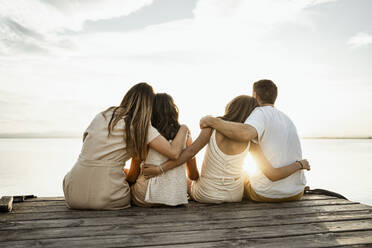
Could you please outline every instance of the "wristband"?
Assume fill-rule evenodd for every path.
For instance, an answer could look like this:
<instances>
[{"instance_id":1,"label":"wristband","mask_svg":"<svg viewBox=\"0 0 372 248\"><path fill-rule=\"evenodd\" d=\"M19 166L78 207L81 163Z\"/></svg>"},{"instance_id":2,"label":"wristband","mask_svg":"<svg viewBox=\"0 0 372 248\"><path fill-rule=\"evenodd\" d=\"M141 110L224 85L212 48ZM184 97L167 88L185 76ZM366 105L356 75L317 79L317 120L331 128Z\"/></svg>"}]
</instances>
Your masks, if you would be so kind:
<instances>
[{"instance_id":1,"label":"wristband","mask_svg":"<svg viewBox=\"0 0 372 248\"><path fill-rule=\"evenodd\" d=\"M304 169L304 167L301 161L297 160L296 162L297 162L301 165L301 169Z\"/></svg>"}]
</instances>

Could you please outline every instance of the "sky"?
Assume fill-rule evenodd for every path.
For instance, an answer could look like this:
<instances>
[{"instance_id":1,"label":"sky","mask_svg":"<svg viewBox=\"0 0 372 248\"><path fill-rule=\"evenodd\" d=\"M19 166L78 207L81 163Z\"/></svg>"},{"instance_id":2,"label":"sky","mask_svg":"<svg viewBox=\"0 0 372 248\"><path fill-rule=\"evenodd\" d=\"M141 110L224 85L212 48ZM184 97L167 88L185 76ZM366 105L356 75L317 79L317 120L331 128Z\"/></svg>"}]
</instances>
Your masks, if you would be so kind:
<instances>
[{"instance_id":1,"label":"sky","mask_svg":"<svg viewBox=\"0 0 372 248\"><path fill-rule=\"evenodd\" d=\"M180 110L180 120L190 128L194 137L199 131L199 119L205 115L222 115L226 104L237 95L246 94L252 95L252 82L266 78L273 80L277 84L279 91L276 107L286 113L294 122L301 136L343 137L372 136L372 6L372 0L131 0L0 0L0 136L54 135L59 136L81 135L96 114L110 106L118 105L128 89L137 82L149 82L156 92L165 92L171 94Z\"/></svg>"}]
</instances>

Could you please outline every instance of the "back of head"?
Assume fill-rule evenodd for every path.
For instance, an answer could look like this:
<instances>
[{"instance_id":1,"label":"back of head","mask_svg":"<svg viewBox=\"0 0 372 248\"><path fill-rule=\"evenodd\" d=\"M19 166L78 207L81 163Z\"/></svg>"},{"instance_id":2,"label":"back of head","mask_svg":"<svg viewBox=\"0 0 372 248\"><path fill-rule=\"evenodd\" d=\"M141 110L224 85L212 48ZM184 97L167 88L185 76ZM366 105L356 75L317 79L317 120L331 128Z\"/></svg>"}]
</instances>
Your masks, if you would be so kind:
<instances>
[{"instance_id":1,"label":"back of head","mask_svg":"<svg viewBox=\"0 0 372 248\"><path fill-rule=\"evenodd\" d=\"M267 79L263 79L258 81L253 84L253 90L256 94L257 99L260 103L261 104L274 104L276 100L278 92L277 90L277 86L273 83L273 81Z\"/></svg>"},{"instance_id":2,"label":"back of head","mask_svg":"<svg viewBox=\"0 0 372 248\"><path fill-rule=\"evenodd\" d=\"M157 129L162 136L169 140L174 139L180 127L179 120L178 122L179 113L178 109L174 102L173 98L169 95L165 93L159 93L155 95L153 107L152 117L151 121L153 126Z\"/></svg>"},{"instance_id":3,"label":"back of head","mask_svg":"<svg viewBox=\"0 0 372 248\"><path fill-rule=\"evenodd\" d=\"M131 88L125 95L119 107L113 107L113 113L108 125L109 135L119 120L124 119L125 123L125 139L128 153L133 157L143 160L147 157L147 142L148 130L151 119L153 102L155 94L152 87L146 83L138 83Z\"/></svg>"},{"instance_id":4,"label":"back of head","mask_svg":"<svg viewBox=\"0 0 372 248\"><path fill-rule=\"evenodd\" d=\"M255 108L259 106L257 100L250 96L246 95L242 95L235 97L233 100L228 103L225 109L225 113L224 116L220 117L222 119L228 121L243 123L244 123L249 116Z\"/></svg>"}]
</instances>

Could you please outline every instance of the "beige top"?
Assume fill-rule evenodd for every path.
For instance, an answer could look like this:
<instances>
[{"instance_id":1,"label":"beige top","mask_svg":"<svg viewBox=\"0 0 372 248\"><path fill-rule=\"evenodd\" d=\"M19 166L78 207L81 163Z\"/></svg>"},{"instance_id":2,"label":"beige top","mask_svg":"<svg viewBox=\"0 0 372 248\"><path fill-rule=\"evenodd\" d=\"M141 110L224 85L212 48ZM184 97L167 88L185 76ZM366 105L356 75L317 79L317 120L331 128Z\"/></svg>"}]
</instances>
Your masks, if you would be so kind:
<instances>
[{"instance_id":1,"label":"beige top","mask_svg":"<svg viewBox=\"0 0 372 248\"><path fill-rule=\"evenodd\" d=\"M149 203L162 204L173 206L184 204L188 204L187 193L186 168L186 164L183 164L161 175L152 178L148 181L146 193L145 197L145 201ZM148 155L146 159L145 163L159 166L166 161L170 159L169 158L150 148Z\"/></svg>"},{"instance_id":2,"label":"beige top","mask_svg":"<svg viewBox=\"0 0 372 248\"><path fill-rule=\"evenodd\" d=\"M222 152L219 148L216 141L216 131L214 130L209 141L202 166L201 176L197 181L193 181L191 187L191 197L198 202L209 203L238 202L242 200L244 189L244 180L242 168L244 163L244 160L249 150L249 144L243 152L235 155L228 155Z\"/></svg>"},{"instance_id":3,"label":"beige top","mask_svg":"<svg viewBox=\"0 0 372 248\"><path fill-rule=\"evenodd\" d=\"M130 206L130 189L128 184L125 179L125 174L123 171L123 167L130 156L127 152L125 140L124 136L125 132L125 124L124 120L120 120L113 129L110 136L108 136L108 123L112 115L112 110L106 113L102 112L97 115L90 124L86 131L87 135L83 143L83 146L77 162L69 173L65 177L63 186L66 202L71 208L82 209L118 209L125 208ZM148 132L148 138L147 143L149 143L155 138L160 135L158 131L150 125Z\"/></svg>"}]
</instances>

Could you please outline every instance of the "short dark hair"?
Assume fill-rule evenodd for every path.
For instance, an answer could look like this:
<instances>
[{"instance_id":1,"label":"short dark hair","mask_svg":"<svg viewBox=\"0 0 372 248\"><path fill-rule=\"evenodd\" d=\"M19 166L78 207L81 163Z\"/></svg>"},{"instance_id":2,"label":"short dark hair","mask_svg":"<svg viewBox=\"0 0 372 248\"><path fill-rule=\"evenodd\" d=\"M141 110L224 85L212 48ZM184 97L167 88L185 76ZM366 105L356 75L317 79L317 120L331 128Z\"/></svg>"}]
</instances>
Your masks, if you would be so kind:
<instances>
[{"instance_id":1,"label":"short dark hair","mask_svg":"<svg viewBox=\"0 0 372 248\"><path fill-rule=\"evenodd\" d=\"M262 104L274 104L276 100L278 92L277 90L277 86L273 83L273 81L267 79L263 79L258 81L253 84L253 90L259 98Z\"/></svg>"}]
</instances>

